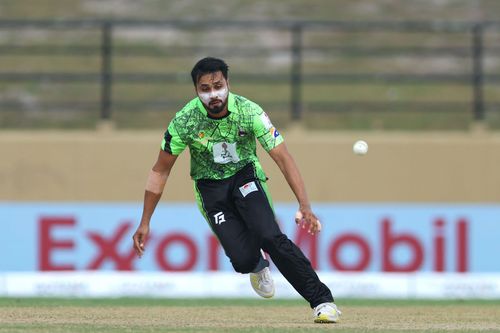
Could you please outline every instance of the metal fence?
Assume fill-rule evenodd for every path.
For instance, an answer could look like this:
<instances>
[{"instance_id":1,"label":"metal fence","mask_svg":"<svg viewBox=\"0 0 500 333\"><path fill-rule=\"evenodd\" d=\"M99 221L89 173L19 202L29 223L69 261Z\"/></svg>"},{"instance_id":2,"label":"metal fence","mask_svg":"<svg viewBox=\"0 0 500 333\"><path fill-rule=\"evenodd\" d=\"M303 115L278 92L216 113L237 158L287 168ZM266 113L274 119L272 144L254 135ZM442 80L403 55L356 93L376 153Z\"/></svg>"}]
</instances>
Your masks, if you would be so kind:
<instances>
[{"instance_id":1,"label":"metal fence","mask_svg":"<svg viewBox=\"0 0 500 333\"><path fill-rule=\"evenodd\" d=\"M204 56L210 55L223 57L230 65L232 87L269 109L289 111L289 119L297 120L309 113L347 113L360 111L431 112L457 113L481 121L500 110L500 22L319 22L297 21L260 22L228 21L223 22L102 20L10 21L0 21L0 111L19 112L38 110L57 110L67 112L75 110L99 110L98 119L113 119L121 112L135 112L146 110L179 109L193 93L189 72L195 61Z\"/></svg>"}]
</instances>

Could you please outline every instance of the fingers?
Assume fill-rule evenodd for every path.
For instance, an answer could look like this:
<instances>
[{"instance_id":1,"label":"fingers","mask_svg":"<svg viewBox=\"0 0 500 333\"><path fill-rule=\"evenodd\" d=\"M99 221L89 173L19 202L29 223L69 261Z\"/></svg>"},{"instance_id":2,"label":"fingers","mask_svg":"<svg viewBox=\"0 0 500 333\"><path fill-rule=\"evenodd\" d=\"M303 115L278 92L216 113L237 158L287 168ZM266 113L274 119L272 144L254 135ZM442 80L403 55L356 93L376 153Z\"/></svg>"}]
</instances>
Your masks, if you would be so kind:
<instances>
[{"instance_id":1,"label":"fingers","mask_svg":"<svg viewBox=\"0 0 500 333\"><path fill-rule=\"evenodd\" d=\"M296 212L295 216L295 220L296 224L300 226L304 229L308 226L308 233L312 235L316 233L321 231L321 224L317 217L311 212L307 211L303 214L300 210Z\"/></svg>"},{"instance_id":2,"label":"fingers","mask_svg":"<svg viewBox=\"0 0 500 333\"><path fill-rule=\"evenodd\" d=\"M138 232L136 232L133 237L133 241L134 245L133 246L135 250L137 255L141 258L144 252L144 238L142 233Z\"/></svg>"},{"instance_id":3,"label":"fingers","mask_svg":"<svg viewBox=\"0 0 500 333\"><path fill-rule=\"evenodd\" d=\"M301 211L300 210L296 212L295 217L295 223L303 229L305 229L308 224L310 224L307 219L305 219Z\"/></svg>"},{"instance_id":4,"label":"fingers","mask_svg":"<svg viewBox=\"0 0 500 333\"><path fill-rule=\"evenodd\" d=\"M149 234L149 226L146 224L141 223L133 236L133 247L137 255L141 258L144 253L145 249L145 244L149 238L148 236Z\"/></svg>"},{"instance_id":5,"label":"fingers","mask_svg":"<svg viewBox=\"0 0 500 333\"><path fill-rule=\"evenodd\" d=\"M317 218L315 221L309 224L309 228L308 232L312 235L316 234L316 233L321 231L321 224L319 220Z\"/></svg>"},{"instance_id":6,"label":"fingers","mask_svg":"<svg viewBox=\"0 0 500 333\"><path fill-rule=\"evenodd\" d=\"M312 212L308 212L308 214L305 214L305 219L308 226L308 233L312 235L316 234L321 228L321 226L318 219Z\"/></svg>"},{"instance_id":7,"label":"fingers","mask_svg":"<svg viewBox=\"0 0 500 333\"><path fill-rule=\"evenodd\" d=\"M303 221L303 215L300 210L295 213L295 223L297 224L301 224ZM304 227L303 225L302 227Z\"/></svg>"}]
</instances>

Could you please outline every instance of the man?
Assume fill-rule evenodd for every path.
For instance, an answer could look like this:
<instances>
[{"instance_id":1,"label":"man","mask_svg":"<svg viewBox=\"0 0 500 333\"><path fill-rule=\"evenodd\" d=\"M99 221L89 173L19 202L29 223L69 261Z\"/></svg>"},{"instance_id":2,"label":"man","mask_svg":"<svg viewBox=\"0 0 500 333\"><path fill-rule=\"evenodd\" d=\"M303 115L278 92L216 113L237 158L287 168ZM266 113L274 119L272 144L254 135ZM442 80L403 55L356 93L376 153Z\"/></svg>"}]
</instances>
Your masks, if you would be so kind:
<instances>
[{"instance_id":1,"label":"man","mask_svg":"<svg viewBox=\"0 0 500 333\"><path fill-rule=\"evenodd\" d=\"M158 158L149 175L145 192L143 212L140 224L133 237L134 247L139 256L143 255L151 217L164 189L168 177L177 157L188 146L191 157L191 175L199 208L215 234L236 271L242 273L249 273L251 284L258 295L267 298L274 296L274 283L270 275L269 262L263 257L262 250L268 253L280 272L309 303L314 310L315 322L324 323L337 322L341 314L334 303L330 290L319 279L308 260L297 246L281 232L276 221L266 183L267 179L256 155L256 138L270 155L284 175L299 203L299 210L296 216L296 223L308 228L311 235L319 231L322 226L312 211L301 175L280 134L260 107L246 98L229 92L228 67L222 59L204 58L195 65L191 73L197 97L190 101L171 121L165 134Z\"/></svg>"}]
</instances>

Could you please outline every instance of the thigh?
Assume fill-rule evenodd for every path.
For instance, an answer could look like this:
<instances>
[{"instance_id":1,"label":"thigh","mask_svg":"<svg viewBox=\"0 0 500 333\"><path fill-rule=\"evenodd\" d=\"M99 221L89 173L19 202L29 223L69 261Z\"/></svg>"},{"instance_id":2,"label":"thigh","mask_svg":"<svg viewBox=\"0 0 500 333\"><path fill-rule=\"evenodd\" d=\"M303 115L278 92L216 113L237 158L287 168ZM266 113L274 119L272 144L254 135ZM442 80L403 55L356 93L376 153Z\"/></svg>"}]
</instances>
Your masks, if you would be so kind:
<instances>
[{"instance_id":1,"label":"thigh","mask_svg":"<svg viewBox=\"0 0 500 333\"><path fill-rule=\"evenodd\" d=\"M254 236L252 231L248 228L232 201L231 194L231 184L225 182L209 181L211 182L197 181L195 187L198 204L201 211L223 248L228 257L233 258L241 254L259 252L258 243Z\"/></svg>"},{"instance_id":2,"label":"thigh","mask_svg":"<svg viewBox=\"0 0 500 333\"><path fill-rule=\"evenodd\" d=\"M250 174L242 174L237 181L233 191L234 202L238 213L241 217L248 228L260 238L273 236L282 234L277 223L269 195L265 186L260 180Z\"/></svg>"}]
</instances>

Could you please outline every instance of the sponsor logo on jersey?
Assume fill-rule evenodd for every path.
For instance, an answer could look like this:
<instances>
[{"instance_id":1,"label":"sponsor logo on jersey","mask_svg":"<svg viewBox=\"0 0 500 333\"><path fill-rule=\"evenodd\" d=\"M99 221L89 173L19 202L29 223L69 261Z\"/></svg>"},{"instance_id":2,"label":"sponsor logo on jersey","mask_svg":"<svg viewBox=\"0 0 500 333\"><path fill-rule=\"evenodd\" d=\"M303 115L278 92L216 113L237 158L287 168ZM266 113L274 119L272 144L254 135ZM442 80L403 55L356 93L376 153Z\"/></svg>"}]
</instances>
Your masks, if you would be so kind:
<instances>
[{"instance_id":1,"label":"sponsor logo on jersey","mask_svg":"<svg viewBox=\"0 0 500 333\"><path fill-rule=\"evenodd\" d=\"M219 225L223 223L224 222L226 222L225 217L223 212L219 212L214 215L214 220L215 224Z\"/></svg>"},{"instance_id":2,"label":"sponsor logo on jersey","mask_svg":"<svg viewBox=\"0 0 500 333\"><path fill-rule=\"evenodd\" d=\"M258 189L254 181L247 183L239 188L240 191L243 196L244 197L245 197L250 193L256 191L258 191Z\"/></svg>"},{"instance_id":3,"label":"sponsor logo on jersey","mask_svg":"<svg viewBox=\"0 0 500 333\"><path fill-rule=\"evenodd\" d=\"M273 126L270 130L271 135L275 138L277 138L280 134L276 128L274 127Z\"/></svg>"},{"instance_id":4,"label":"sponsor logo on jersey","mask_svg":"<svg viewBox=\"0 0 500 333\"><path fill-rule=\"evenodd\" d=\"M238 136L240 137L242 137L248 134L246 133L248 132L244 131L246 130L240 127L238 130Z\"/></svg>"}]
</instances>

